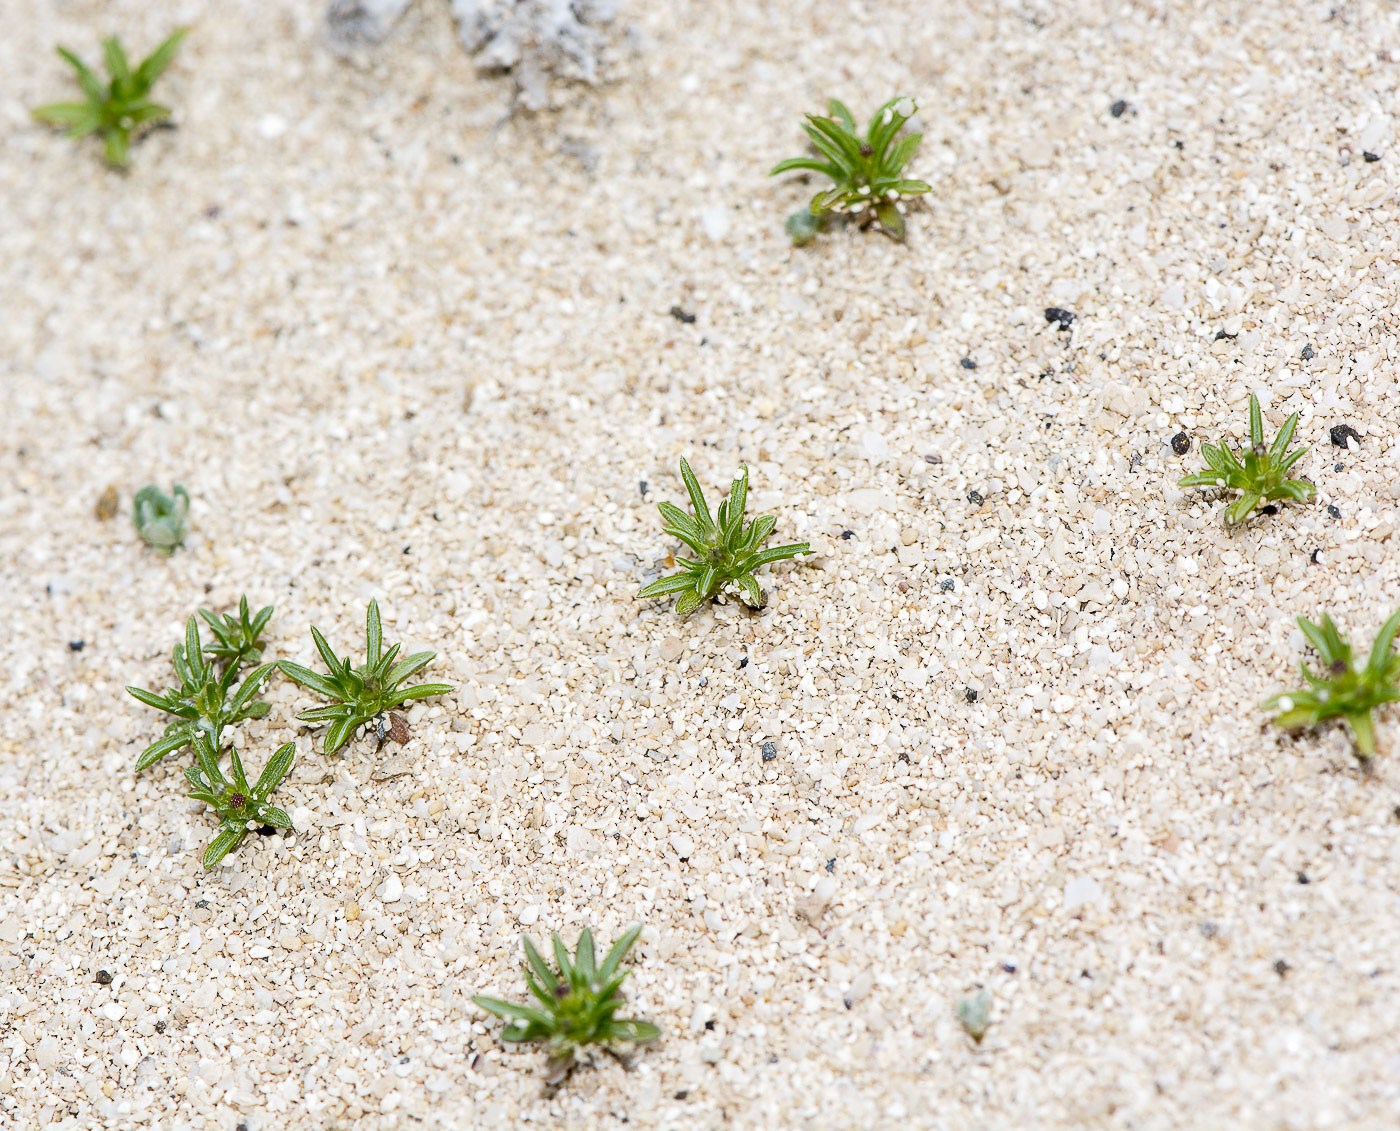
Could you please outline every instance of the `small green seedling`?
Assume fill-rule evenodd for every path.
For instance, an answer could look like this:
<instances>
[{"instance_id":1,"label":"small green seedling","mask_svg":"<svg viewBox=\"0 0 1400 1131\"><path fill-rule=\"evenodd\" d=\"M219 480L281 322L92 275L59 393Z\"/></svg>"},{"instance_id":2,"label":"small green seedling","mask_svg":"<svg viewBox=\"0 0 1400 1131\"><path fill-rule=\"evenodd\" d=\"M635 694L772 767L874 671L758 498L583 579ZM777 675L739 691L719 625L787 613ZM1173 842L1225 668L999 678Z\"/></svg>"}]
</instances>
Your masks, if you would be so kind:
<instances>
[{"instance_id":1,"label":"small green seedling","mask_svg":"<svg viewBox=\"0 0 1400 1131\"><path fill-rule=\"evenodd\" d=\"M245 664L259 664L265 642L260 638L274 610L268 605L250 617L250 608L245 594L240 599L238 617L228 614L219 615L204 609L199 610L199 615L207 622L216 642L205 649L206 655L213 659L237 666Z\"/></svg>"},{"instance_id":2,"label":"small green seedling","mask_svg":"<svg viewBox=\"0 0 1400 1131\"><path fill-rule=\"evenodd\" d=\"M1365 667L1357 671L1349 642L1341 635L1328 614L1324 613L1319 626L1299 616L1298 624L1323 665L1317 675L1304 663L1300 668L1307 687L1274 695L1263 705L1265 710L1281 711L1272 723L1287 730L1309 728L1329 718L1343 717L1352 729L1357 756L1364 764L1377 752L1371 713L1377 707L1400 699L1400 654L1392 650L1400 622L1400 609L1384 623L1374 640Z\"/></svg>"},{"instance_id":3,"label":"small green seedling","mask_svg":"<svg viewBox=\"0 0 1400 1131\"><path fill-rule=\"evenodd\" d=\"M594 940L589 929L582 930L572 961L557 933L553 935L553 949L559 972L550 967L529 937L521 937L527 961L524 972L528 989L539 1004L520 1004L482 995L472 997L477 1006L508 1022L500 1037L507 1042L548 1042L547 1084L559 1085L576 1066L578 1051L587 1045L621 1041L641 1043L656 1039L661 1034L658 1026L644 1020L618 1019L614 1015L625 999L619 990L629 971L619 969L620 964L643 930L639 924L624 934L613 946L600 966L595 966Z\"/></svg>"},{"instance_id":4,"label":"small green seedling","mask_svg":"<svg viewBox=\"0 0 1400 1131\"><path fill-rule=\"evenodd\" d=\"M219 831L203 853L202 861L205 868L211 868L237 847L251 831L263 825L279 829L292 829L292 821L284 810L269 804L268 798L288 774L294 761L295 744L289 742L280 747L269 760L255 783L250 787L236 749L229 747L231 780L225 777L218 764L218 757L208 735L200 732L194 742L197 764L186 768L185 775L190 786L189 797L211 805L222 823Z\"/></svg>"},{"instance_id":5,"label":"small green seedling","mask_svg":"<svg viewBox=\"0 0 1400 1131\"><path fill-rule=\"evenodd\" d=\"M694 512L694 518L670 503L659 503L665 532L687 545L698 556L694 559L679 557L675 558L682 571L647 584L636 596L641 599L680 592L675 611L683 616L717 595L728 583L736 584L745 601L753 608L761 608L765 600L753 572L765 564L812 552L807 541L763 550L759 549L775 529L776 519L763 515L745 527L743 518L748 488L748 469L743 466L733 481L729 496L718 508L718 521L713 520L700 487L688 463L682 458L679 466Z\"/></svg>"},{"instance_id":6,"label":"small green seedling","mask_svg":"<svg viewBox=\"0 0 1400 1131\"><path fill-rule=\"evenodd\" d=\"M428 665L436 656L430 651L415 653L395 664L401 644L383 650L381 618L376 600L369 601L366 618L367 658L364 665L354 667L349 660L337 657L316 627L310 629L316 647L329 672L324 675L298 664L282 660L280 669L294 681L335 701L332 705L302 712L296 717L305 722L329 722L322 751L328 755L340 748L360 726L409 701L449 693L454 687L444 683L429 683L405 687L401 686L407 678Z\"/></svg>"},{"instance_id":7,"label":"small green seedling","mask_svg":"<svg viewBox=\"0 0 1400 1131\"><path fill-rule=\"evenodd\" d=\"M134 499L133 514L134 524L142 540L167 557L182 543L188 532L187 518L190 502L189 495L180 484L174 484L171 495L167 496L152 484L137 491Z\"/></svg>"},{"instance_id":8,"label":"small green seedling","mask_svg":"<svg viewBox=\"0 0 1400 1131\"><path fill-rule=\"evenodd\" d=\"M56 52L73 67L86 101L48 104L31 110L31 115L39 122L64 128L68 137L81 138L97 132L102 137L106 164L121 170L128 164L132 131L143 125L161 122L169 118L172 110L149 99L152 87L173 60L187 29L180 29L171 35L133 70L117 37L103 39L102 47L110 82L105 83L71 50L59 45Z\"/></svg>"},{"instance_id":9,"label":"small green seedling","mask_svg":"<svg viewBox=\"0 0 1400 1131\"><path fill-rule=\"evenodd\" d=\"M917 108L912 99L898 95L877 110L864 137L859 135L851 113L839 100L829 100L827 116L809 114L803 128L821 156L784 159L771 170L770 176L798 169L822 174L833 180L833 186L818 192L804 211L791 215L784 226L795 244L801 246L821 231L825 218L835 213L853 214L860 218L863 226L875 221L888 236L903 241L907 227L898 202L901 198L929 193L932 187L924 181L906 178L902 173L923 137L915 132L895 141L898 134Z\"/></svg>"},{"instance_id":10,"label":"small green seedling","mask_svg":"<svg viewBox=\"0 0 1400 1131\"><path fill-rule=\"evenodd\" d=\"M269 703L254 698L277 665L269 663L258 667L238 682L241 662L227 662L221 673L207 658L201 642L198 621L193 615L187 622L184 643L173 648L172 663L180 685L160 693L129 686L126 691L141 702L174 716L163 736L144 750L137 760L136 773L150 767L167 755L193 744L200 735L207 736L214 750L221 750L223 729L246 719L262 718L270 709Z\"/></svg>"},{"instance_id":11,"label":"small green seedling","mask_svg":"<svg viewBox=\"0 0 1400 1131\"><path fill-rule=\"evenodd\" d=\"M956 1010L957 1017L964 1030L974 1043L980 1046L990 1025L991 997L987 990L981 989L976 994L959 1001Z\"/></svg>"},{"instance_id":12,"label":"small green seedling","mask_svg":"<svg viewBox=\"0 0 1400 1131\"><path fill-rule=\"evenodd\" d=\"M1202 443L1201 450L1209 470L1185 476L1178 481L1180 486L1218 487L1242 492L1227 509L1224 517L1227 526L1239 526L1263 503L1283 500L1310 501L1316 493L1315 485L1305 479L1288 479L1288 471L1309 449L1305 447L1287 452L1299 418L1296 412L1288 418L1270 446L1265 447L1262 416L1257 397L1250 393L1250 449L1242 459L1224 442L1219 447Z\"/></svg>"}]
</instances>

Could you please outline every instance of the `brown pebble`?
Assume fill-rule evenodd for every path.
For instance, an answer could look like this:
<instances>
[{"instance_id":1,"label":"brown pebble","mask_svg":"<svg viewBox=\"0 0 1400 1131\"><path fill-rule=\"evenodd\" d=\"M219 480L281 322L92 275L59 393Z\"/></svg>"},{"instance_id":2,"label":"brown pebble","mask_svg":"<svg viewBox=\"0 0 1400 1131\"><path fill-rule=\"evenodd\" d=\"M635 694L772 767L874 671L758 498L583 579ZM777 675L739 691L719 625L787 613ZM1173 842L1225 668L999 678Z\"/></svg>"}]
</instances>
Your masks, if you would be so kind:
<instances>
[{"instance_id":1,"label":"brown pebble","mask_svg":"<svg viewBox=\"0 0 1400 1131\"><path fill-rule=\"evenodd\" d=\"M100 521L108 521L115 517L120 507L120 496L116 485L109 485L99 497L94 507L94 515Z\"/></svg>"}]
</instances>

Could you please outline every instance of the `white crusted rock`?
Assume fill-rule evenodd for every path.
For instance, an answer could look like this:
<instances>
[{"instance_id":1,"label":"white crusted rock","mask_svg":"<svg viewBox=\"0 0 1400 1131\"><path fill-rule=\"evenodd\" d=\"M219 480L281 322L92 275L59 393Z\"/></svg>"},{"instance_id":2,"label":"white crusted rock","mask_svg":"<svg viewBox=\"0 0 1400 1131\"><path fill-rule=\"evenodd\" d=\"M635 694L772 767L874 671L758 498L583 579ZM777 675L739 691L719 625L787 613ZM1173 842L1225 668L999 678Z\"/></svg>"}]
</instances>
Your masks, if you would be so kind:
<instances>
[{"instance_id":1,"label":"white crusted rock","mask_svg":"<svg viewBox=\"0 0 1400 1131\"><path fill-rule=\"evenodd\" d=\"M516 81L518 102L531 110L550 105L551 79L595 83L606 42L601 29L617 15L614 0L453 0L452 7L462 44L483 68L509 72Z\"/></svg>"}]
</instances>

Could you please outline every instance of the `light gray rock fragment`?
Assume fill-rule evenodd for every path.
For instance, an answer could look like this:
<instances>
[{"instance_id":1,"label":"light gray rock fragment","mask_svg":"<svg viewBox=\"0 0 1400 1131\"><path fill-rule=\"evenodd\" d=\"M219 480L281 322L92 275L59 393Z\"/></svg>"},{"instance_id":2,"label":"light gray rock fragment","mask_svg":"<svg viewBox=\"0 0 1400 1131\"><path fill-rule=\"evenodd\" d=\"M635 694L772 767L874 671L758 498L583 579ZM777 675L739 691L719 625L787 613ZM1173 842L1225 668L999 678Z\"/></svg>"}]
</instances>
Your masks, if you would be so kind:
<instances>
[{"instance_id":1,"label":"light gray rock fragment","mask_svg":"<svg viewBox=\"0 0 1400 1131\"><path fill-rule=\"evenodd\" d=\"M516 82L518 103L530 110L549 106L551 80L567 80L593 83L597 81L600 59L607 43L601 28L615 18L617 7L614 0L452 0L452 11L458 23L459 40L483 68L509 72Z\"/></svg>"},{"instance_id":2,"label":"light gray rock fragment","mask_svg":"<svg viewBox=\"0 0 1400 1131\"><path fill-rule=\"evenodd\" d=\"M327 39L333 49L342 54L356 48L376 44L384 40L413 0L330 0L325 19Z\"/></svg>"}]
</instances>

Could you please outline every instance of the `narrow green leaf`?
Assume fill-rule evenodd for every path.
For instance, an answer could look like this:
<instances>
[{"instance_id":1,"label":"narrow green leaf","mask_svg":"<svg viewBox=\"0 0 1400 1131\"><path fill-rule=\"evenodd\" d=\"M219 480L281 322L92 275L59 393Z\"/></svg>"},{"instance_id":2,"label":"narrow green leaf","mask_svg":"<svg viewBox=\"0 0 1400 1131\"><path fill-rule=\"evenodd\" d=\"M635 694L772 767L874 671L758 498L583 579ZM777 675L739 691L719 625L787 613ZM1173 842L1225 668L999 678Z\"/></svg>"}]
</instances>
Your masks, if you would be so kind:
<instances>
[{"instance_id":1,"label":"narrow green leaf","mask_svg":"<svg viewBox=\"0 0 1400 1131\"><path fill-rule=\"evenodd\" d=\"M643 1043L655 1040L661 1036L661 1029L653 1023L642 1020L624 1020L610 1020L608 1028L608 1038L614 1040L622 1040Z\"/></svg>"},{"instance_id":2,"label":"narrow green leaf","mask_svg":"<svg viewBox=\"0 0 1400 1131\"><path fill-rule=\"evenodd\" d=\"M320 656L330 672L334 673L342 666L339 658L330 647L324 637L316 627L312 626L310 630L315 645Z\"/></svg>"},{"instance_id":3,"label":"narrow green leaf","mask_svg":"<svg viewBox=\"0 0 1400 1131\"><path fill-rule=\"evenodd\" d=\"M202 862L205 869L211 868L221 862L225 856L239 845L247 835L247 831L240 822L225 822L216 836L203 853Z\"/></svg>"},{"instance_id":4,"label":"narrow green leaf","mask_svg":"<svg viewBox=\"0 0 1400 1131\"><path fill-rule=\"evenodd\" d=\"M808 157L788 158L775 165L768 175L775 176L787 172L797 170L809 171L822 174L835 180L841 175L840 170L831 163Z\"/></svg>"},{"instance_id":5,"label":"narrow green leaf","mask_svg":"<svg viewBox=\"0 0 1400 1131\"><path fill-rule=\"evenodd\" d=\"M126 130L119 128L110 128L104 134L104 159L109 166L115 169L124 169L129 163L129 135ZM158 548L164 548L168 551L183 540L183 536L179 531L166 527L147 527L146 540Z\"/></svg>"},{"instance_id":6,"label":"narrow green leaf","mask_svg":"<svg viewBox=\"0 0 1400 1131\"><path fill-rule=\"evenodd\" d=\"M638 939L642 931L642 924L636 924L616 940L598 970L599 980L606 981L615 976L621 963Z\"/></svg>"},{"instance_id":7,"label":"narrow green leaf","mask_svg":"<svg viewBox=\"0 0 1400 1131\"><path fill-rule=\"evenodd\" d=\"M895 239L903 241L906 235L906 226L904 217L895 203L889 201L885 201L874 205L874 212L882 228Z\"/></svg>"},{"instance_id":8,"label":"narrow green leaf","mask_svg":"<svg viewBox=\"0 0 1400 1131\"><path fill-rule=\"evenodd\" d=\"M669 576L653 581L639 591L637 595L638 599L644 599L676 592L692 588L694 579L690 573L684 573Z\"/></svg>"},{"instance_id":9,"label":"narrow green leaf","mask_svg":"<svg viewBox=\"0 0 1400 1131\"><path fill-rule=\"evenodd\" d=\"M1377 674L1382 673L1386 670L1394 640L1400 628L1400 610L1397 610L1382 626L1374 639L1368 658L1367 667Z\"/></svg>"},{"instance_id":10,"label":"narrow green leaf","mask_svg":"<svg viewBox=\"0 0 1400 1131\"><path fill-rule=\"evenodd\" d=\"M680 461L680 471L690 499L694 516L701 529L707 532L714 529L714 523L699 484L687 461L683 457Z\"/></svg>"},{"instance_id":11,"label":"narrow green leaf","mask_svg":"<svg viewBox=\"0 0 1400 1131\"><path fill-rule=\"evenodd\" d=\"M301 665L285 660L276 664L284 674L298 684L309 688L328 697L335 698L339 696L339 689L332 680Z\"/></svg>"},{"instance_id":12,"label":"narrow green leaf","mask_svg":"<svg viewBox=\"0 0 1400 1131\"><path fill-rule=\"evenodd\" d=\"M367 665L372 666L379 662L382 648L382 627L377 600L371 599L367 608L366 621L367 653Z\"/></svg>"},{"instance_id":13,"label":"narrow green leaf","mask_svg":"<svg viewBox=\"0 0 1400 1131\"><path fill-rule=\"evenodd\" d=\"M564 945L557 932L552 934L552 946L559 970L564 979L572 985L574 979L574 967L570 957Z\"/></svg>"},{"instance_id":14,"label":"narrow green leaf","mask_svg":"<svg viewBox=\"0 0 1400 1131\"><path fill-rule=\"evenodd\" d=\"M188 31L188 28L179 28L146 57L138 67L135 76L135 81L138 91L143 94L149 90L172 62Z\"/></svg>"},{"instance_id":15,"label":"narrow green leaf","mask_svg":"<svg viewBox=\"0 0 1400 1131\"><path fill-rule=\"evenodd\" d=\"M240 757L235 747L229 746L230 766L234 784L238 791L246 796L251 793Z\"/></svg>"},{"instance_id":16,"label":"narrow green leaf","mask_svg":"<svg viewBox=\"0 0 1400 1131\"><path fill-rule=\"evenodd\" d=\"M108 91L106 87L91 69L70 49L60 46L55 51L75 69L77 80L90 101L96 104L103 104L107 99Z\"/></svg>"},{"instance_id":17,"label":"narrow green leaf","mask_svg":"<svg viewBox=\"0 0 1400 1131\"><path fill-rule=\"evenodd\" d=\"M252 791L258 798L265 800L279 786L291 769L295 758L295 742L288 742L277 749L264 767Z\"/></svg>"},{"instance_id":18,"label":"narrow green leaf","mask_svg":"<svg viewBox=\"0 0 1400 1131\"><path fill-rule=\"evenodd\" d=\"M546 988L553 990L559 986L559 979L540 953L533 941L527 936L522 936L522 943L529 966Z\"/></svg>"},{"instance_id":19,"label":"narrow green leaf","mask_svg":"<svg viewBox=\"0 0 1400 1131\"><path fill-rule=\"evenodd\" d=\"M136 762L135 772L139 773L160 761L168 754L181 749L191 744L192 738L188 732L176 732L162 737L145 749Z\"/></svg>"},{"instance_id":20,"label":"narrow green leaf","mask_svg":"<svg viewBox=\"0 0 1400 1131\"><path fill-rule=\"evenodd\" d=\"M126 85L129 81L131 74L127 58L118 38L113 36L103 40L101 44L107 70L114 83Z\"/></svg>"}]
</instances>

